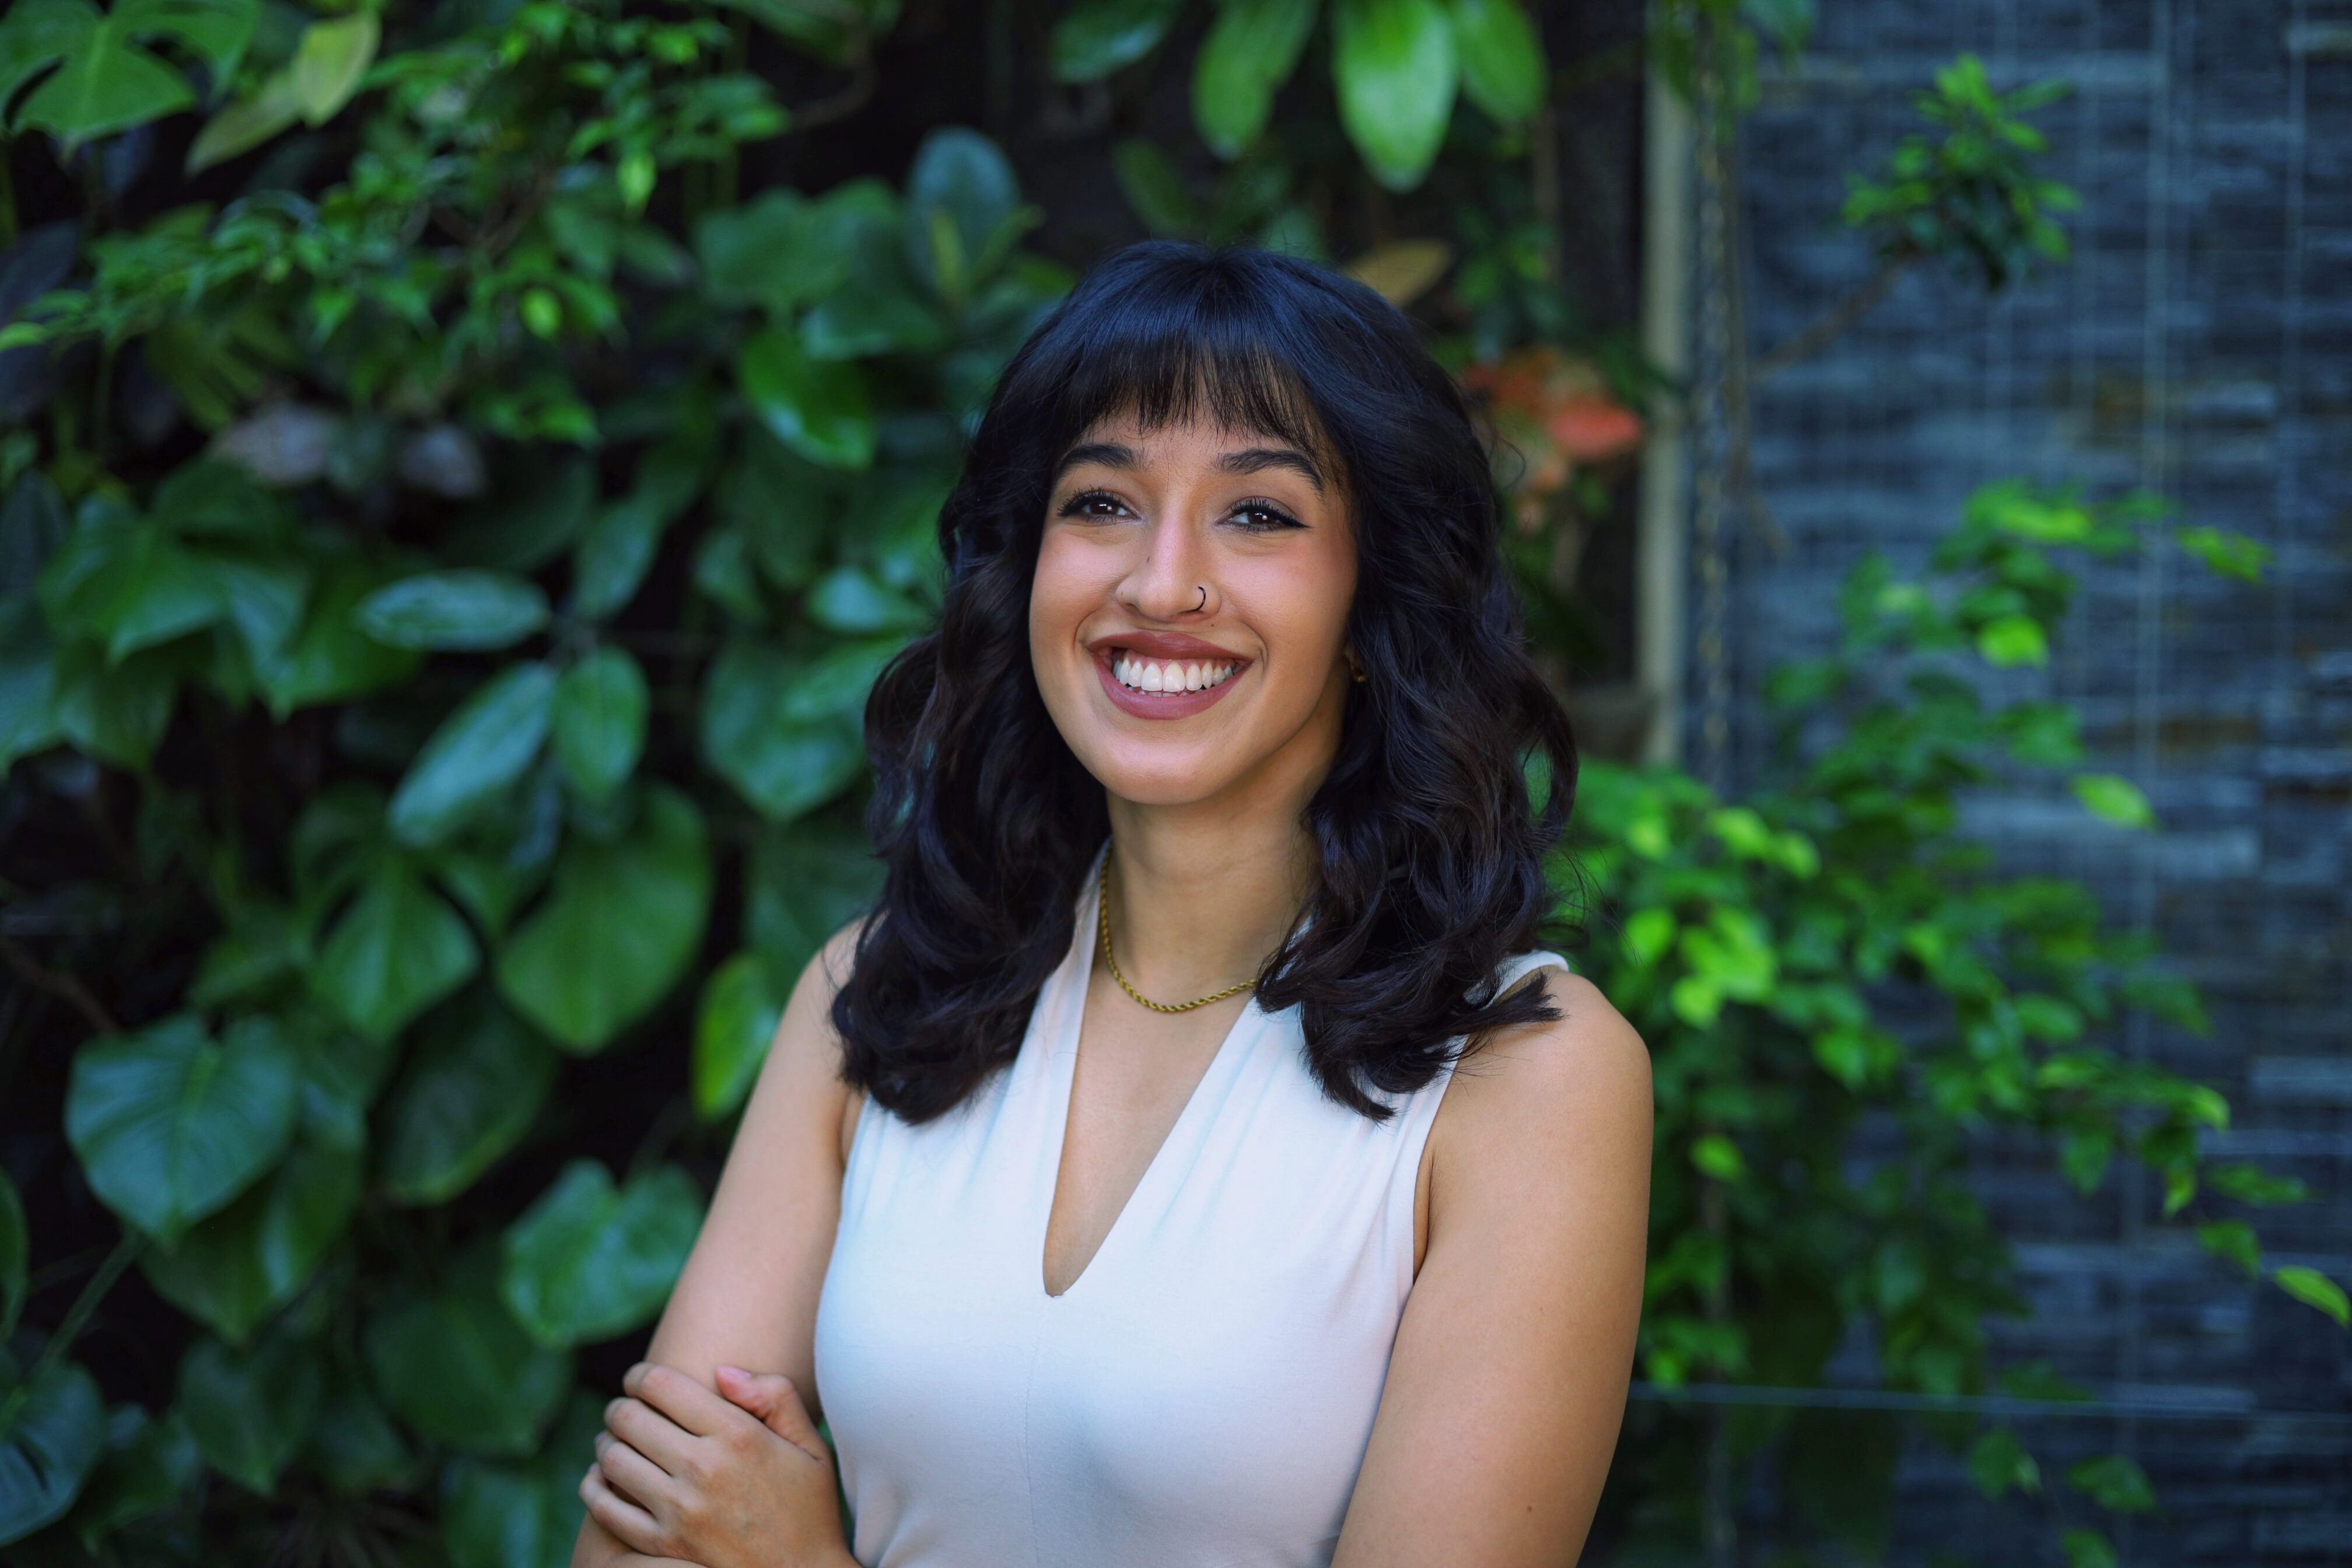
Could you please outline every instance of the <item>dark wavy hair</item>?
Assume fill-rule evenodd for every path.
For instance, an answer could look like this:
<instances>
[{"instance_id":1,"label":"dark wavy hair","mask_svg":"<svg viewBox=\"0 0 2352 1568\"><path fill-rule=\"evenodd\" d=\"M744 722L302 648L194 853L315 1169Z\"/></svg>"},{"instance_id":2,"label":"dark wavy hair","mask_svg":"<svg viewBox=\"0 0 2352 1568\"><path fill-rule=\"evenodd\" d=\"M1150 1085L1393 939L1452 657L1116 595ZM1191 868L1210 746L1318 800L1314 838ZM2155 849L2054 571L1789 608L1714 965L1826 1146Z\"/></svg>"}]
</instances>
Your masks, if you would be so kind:
<instances>
[{"instance_id":1,"label":"dark wavy hair","mask_svg":"<svg viewBox=\"0 0 2352 1568\"><path fill-rule=\"evenodd\" d=\"M1487 460L1464 401L1405 316L1366 287L1306 261L1267 251L1149 241L1099 263L1018 351L996 387L939 523L950 573L940 624L887 667L869 697L865 728L877 781L869 825L887 874L832 1010L849 1081L910 1122L944 1113L1016 1055L1039 989L1069 951L1081 887L1109 829L1104 790L1063 742L1038 692L1028 647L1027 610L1050 489L1063 456L1100 419L1131 412L1150 428L1198 416L1284 439L1337 462L1353 514L1360 570L1347 636L1369 679L1352 687L1335 763L1303 813L1319 862L1305 915L1258 975L1256 1003L1267 1011L1298 1007L1308 1067L1329 1098L1378 1120L1391 1109L1372 1094L1412 1091L1488 1030L1559 1016L1534 985L1497 995L1494 972L1504 958L1537 945L1554 904L1542 863L1566 825L1577 762L1567 717L1531 664L1499 555L1500 507Z\"/></svg>"}]
</instances>

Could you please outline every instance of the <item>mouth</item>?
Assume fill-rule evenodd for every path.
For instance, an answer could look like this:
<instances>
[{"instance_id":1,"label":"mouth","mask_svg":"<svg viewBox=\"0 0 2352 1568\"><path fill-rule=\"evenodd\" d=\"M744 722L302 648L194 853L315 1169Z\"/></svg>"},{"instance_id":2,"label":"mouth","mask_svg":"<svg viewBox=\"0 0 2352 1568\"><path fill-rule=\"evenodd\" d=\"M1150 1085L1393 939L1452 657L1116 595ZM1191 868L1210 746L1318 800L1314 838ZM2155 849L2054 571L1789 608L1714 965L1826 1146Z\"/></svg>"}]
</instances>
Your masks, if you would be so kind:
<instances>
[{"instance_id":1,"label":"mouth","mask_svg":"<svg viewBox=\"0 0 2352 1568\"><path fill-rule=\"evenodd\" d=\"M1102 638L1090 647L1102 686L1114 705L1139 717L1173 720L1202 711L1223 699L1252 662L1201 639L1154 633Z\"/></svg>"}]
</instances>

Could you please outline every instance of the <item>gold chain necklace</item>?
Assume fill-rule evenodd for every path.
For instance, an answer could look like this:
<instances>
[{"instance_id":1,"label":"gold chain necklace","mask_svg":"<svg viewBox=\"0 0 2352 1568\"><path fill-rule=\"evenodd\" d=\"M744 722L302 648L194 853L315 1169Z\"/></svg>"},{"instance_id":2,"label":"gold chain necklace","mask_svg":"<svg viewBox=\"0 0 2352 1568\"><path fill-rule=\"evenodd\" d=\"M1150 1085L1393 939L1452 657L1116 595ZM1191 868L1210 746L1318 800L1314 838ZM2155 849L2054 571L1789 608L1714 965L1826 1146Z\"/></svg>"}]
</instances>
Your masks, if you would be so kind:
<instances>
[{"instance_id":1,"label":"gold chain necklace","mask_svg":"<svg viewBox=\"0 0 2352 1568\"><path fill-rule=\"evenodd\" d=\"M1113 955L1110 921L1108 911L1108 875L1109 857L1106 851L1098 885L1098 938L1101 955L1114 980L1131 999L1147 1008L1162 1014L1176 1014L1189 1011L1228 998L1252 987L1255 980L1248 980L1187 1003L1172 1005L1155 1002L1140 994L1120 973Z\"/></svg>"}]
</instances>

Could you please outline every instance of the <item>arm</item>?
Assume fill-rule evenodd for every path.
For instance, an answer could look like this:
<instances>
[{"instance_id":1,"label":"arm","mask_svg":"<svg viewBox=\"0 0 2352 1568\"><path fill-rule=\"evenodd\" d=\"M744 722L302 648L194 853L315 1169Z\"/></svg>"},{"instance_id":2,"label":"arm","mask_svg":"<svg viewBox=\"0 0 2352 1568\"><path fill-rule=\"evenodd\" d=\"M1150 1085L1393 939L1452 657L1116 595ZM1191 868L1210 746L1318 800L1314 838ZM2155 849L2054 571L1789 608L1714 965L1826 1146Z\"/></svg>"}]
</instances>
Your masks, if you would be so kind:
<instances>
[{"instance_id":1,"label":"arm","mask_svg":"<svg viewBox=\"0 0 2352 1568\"><path fill-rule=\"evenodd\" d=\"M1623 1413L1643 1289L1653 1112L1649 1057L1638 1036L1588 981L1542 970L1561 1020L1499 1033L1456 1071L1430 1136L1428 1245L1400 1327L1372 1434L1335 1556L1335 1568L1396 1568L1437 1563L1475 1563L1494 1568L1573 1564L1591 1526Z\"/></svg>"},{"instance_id":2,"label":"arm","mask_svg":"<svg viewBox=\"0 0 2352 1568\"><path fill-rule=\"evenodd\" d=\"M785 1374L804 1394L814 1389L814 1319L837 1221L846 1136L857 1100L839 1074L841 1047L828 1017L833 997L851 962L855 927L835 934L799 976L738 1129L706 1220L651 1341L645 1362L673 1368L716 1392L720 1364ZM574 1568L604 1568L630 1561L626 1548L592 1515L584 1520L573 1557Z\"/></svg>"}]
</instances>

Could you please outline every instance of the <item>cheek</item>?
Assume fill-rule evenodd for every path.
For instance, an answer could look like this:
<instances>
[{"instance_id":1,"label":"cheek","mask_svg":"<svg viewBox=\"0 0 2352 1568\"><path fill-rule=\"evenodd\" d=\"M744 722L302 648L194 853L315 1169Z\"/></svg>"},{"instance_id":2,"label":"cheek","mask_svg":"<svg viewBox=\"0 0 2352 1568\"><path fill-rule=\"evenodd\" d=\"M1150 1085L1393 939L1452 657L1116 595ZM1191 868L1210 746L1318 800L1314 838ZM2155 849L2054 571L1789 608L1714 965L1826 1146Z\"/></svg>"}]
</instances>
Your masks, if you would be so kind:
<instances>
[{"instance_id":1,"label":"cheek","mask_svg":"<svg viewBox=\"0 0 2352 1568\"><path fill-rule=\"evenodd\" d=\"M1029 629L1033 658L1039 663L1041 676L1054 662L1074 655L1076 631L1083 621L1102 601L1104 586L1098 580L1101 564L1093 559L1097 552L1074 547L1049 529L1041 542L1029 603Z\"/></svg>"}]
</instances>

